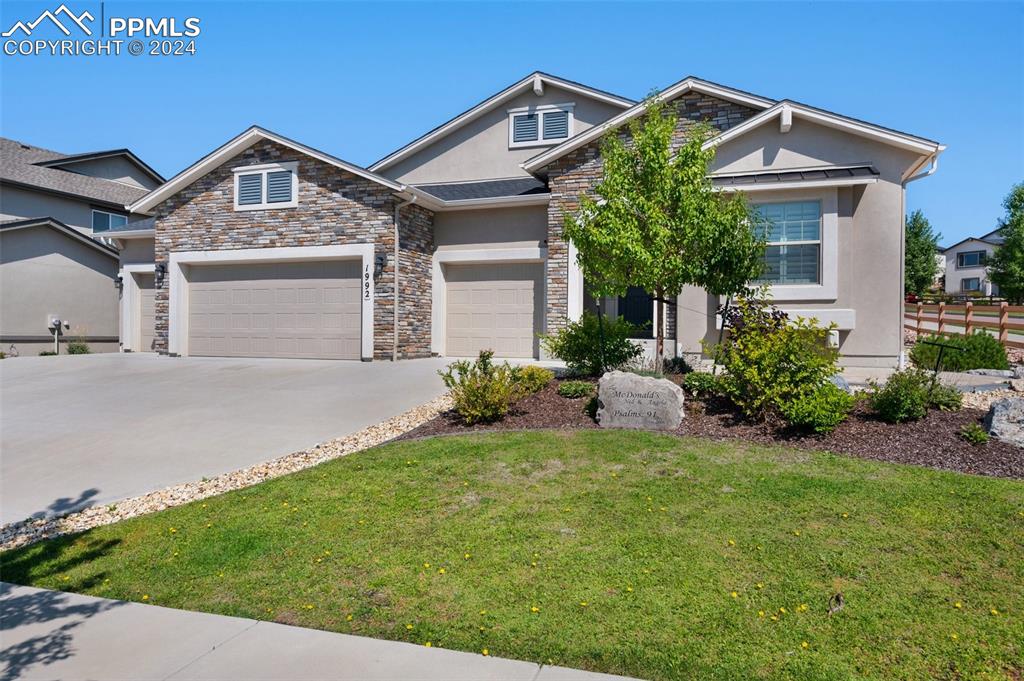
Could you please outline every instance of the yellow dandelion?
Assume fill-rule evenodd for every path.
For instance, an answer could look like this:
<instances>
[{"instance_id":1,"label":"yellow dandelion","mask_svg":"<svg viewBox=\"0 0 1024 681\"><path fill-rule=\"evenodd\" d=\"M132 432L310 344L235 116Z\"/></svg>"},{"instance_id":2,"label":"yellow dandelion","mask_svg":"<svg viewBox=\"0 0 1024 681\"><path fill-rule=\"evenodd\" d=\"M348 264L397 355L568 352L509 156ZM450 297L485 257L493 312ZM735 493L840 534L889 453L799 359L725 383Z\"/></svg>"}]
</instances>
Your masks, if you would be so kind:
<instances>
[{"instance_id":1,"label":"yellow dandelion","mask_svg":"<svg viewBox=\"0 0 1024 681\"><path fill-rule=\"evenodd\" d=\"M272 609L268 607L267 609L266 607L266 613L272 613Z\"/></svg>"},{"instance_id":2,"label":"yellow dandelion","mask_svg":"<svg viewBox=\"0 0 1024 681\"><path fill-rule=\"evenodd\" d=\"M756 585L756 588L761 589L765 588L764 587L764 585L762 582L758 582Z\"/></svg>"},{"instance_id":3,"label":"yellow dandelion","mask_svg":"<svg viewBox=\"0 0 1024 681\"><path fill-rule=\"evenodd\" d=\"M848 513L845 513L845 512L841 514L841 517L845 519L849 517Z\"/></svg>"},{"instance_id":4,"label":"yellow dandelion","mask_svg":"<svg viewBox=\"0 0 1024 681\"><path fill-rule=\"evenodd\" d=\"M731 595L732 598L738 598L738 592L734 591L732 591L730 595Z\"/></svg>"},{"instance_id":5,"label":"yellow dandelion","mask_svg":"<svg viewBox=\"0 0 1024 681\"><path fill-rule=\"evenodd\" d=\"M758 611L758 616L762 618L765 617L765 611L761 610Z\"/></svg>"},{"instance_id":6,"label":"yellow dandelion","mask_svg":"<svg viewBox=\"0 0 1024 681\"><path fill-rule=\"evenodd\" d=\"M468 560L471 558L471 554L467 553L465 553L464 556L464 560Z\"/></svg>"},{"instance_id":7,"label":"yellow dandelion","mask_svg":"<svg viewBox=\"0 0 1024 681\"><path fill-rule=\"evenodd\" d=\"M432 647L432 642L430 641L426 641L428 642L425 642L424 646L428 648Z\"/></svg>"},{"instance_id":8,"label":"yellow dandelion","mask_svg":"<svg viewBox=\"0 0 1024 681\"><path fill-rule=\"evenodd\" d=\"M633 587L629 586L627 586L626 589L627 592L633 592Z\"/></svg>"},{"instance_id":9,"label":"yellow dandelion","mask_svg":"<svg viewBox=\"0 0 1024 681\"><path fill-rule=\"evenodd\" d=\"M531 564L532 567L537 567L537 563L536 561L532 561Z\"/></svg>"},{"instance_id":10,"label":"yellow dandelion","mask_svg":"<svg viewBox=\"0 0 1024 681\"><path fill-rule=\"evenodd\" d=\"M780 607L779 610L780 613L784 614L786 613L786 609L784 607Z\"/></svg>"},{"instance_id":11,"label":"yellow dandelion","mask_svg":"<svg viewBox=\"0 0 1024 681\"><path fill-rule=\"evenodd\" d=\"M63 576L62 577L62 581L69 581L69 576L65 575Z\"/></svg>"},{"instance_id":12,"label":"yellow dandelion","mask_svg":"<svg viewBox=\"0 0 1024 681\"><path fill-rule=\"evenodd\" d=\"M581 601L580 604L581 607L586 607L588 606L588 602L586 601Z\"/></svg>"},{"instance_id":13,"label":"yellow dandelion","mask_svg":"<svg viewBox=\"0 0 1024 681\"><path fill-rule=\"evenodd\" d=\"M423 566L425 569L429 569L431 566L431 564L427 562L426 561L423 565Z\"/></svg>"},{"instance_id":14,"label":"yellow dandelion","mask_svg":"<svg viewBox=\"0 0 1024 681\"><path fill-rule=\"evenodd\" d=\"M412 630L414 627L414 625L410 623L405 625L407 630Z\"/></svg>"},{"instance_id":15,"label":"yellow dandelion","mask_svg":"<svg viewBox=\"0 0 1024 681\"><path fill-rule=\"evenodd\" d=\"M480 616L481 615L485 615L487 614L487 610L485 609L483 609L479 611Z\"/></svg>"},{"instance_id":16,"label":"yellow dandelion","mask_svg":"<svg viewBox=\"0 0 1024 681\"><path fill-rule=\"evenodd\" d=\"M173 534L177 533L177 529L173 527L172 527L170 528L169 529L169 533Z\"/></svg>"},{"instance_id":17,"label":"yellow dandelion","mask_svg":"<svg viewBox=\"0 0 1024 681\"><path fill-rule=\"evenodd\" d=\"M728 540L728 544L729 546L733 546L735 545L735 541L731 539Z\"/></svg>"},{"instance_id":18,"label":"yellow dandelion","mask_svg":"<svg viewBox=\"0 0 1024 681\"><path fill-rule=\"evenodd\" d=\"M353 616L352 614L348 614L346 617L346 621L350 622L353 620Z\"/></svg>"},{"instance_id":19,"label":"yellow dandelion","mask_svg":"<svg viewBox=\"0 0 1024 681\"><path fill-rule=\"evenodd\" d=\"M803 641L801 644L801 646L803 649L807 649L809 647L809 643L807 641Z\"/></svg>"},{"instance_id":20,"label":"yellow dandelion","mask_svg":"<svg viewBox=\"0 0 1024 681\"><path fill-rule=\"evenodd\" d=\"M991 608L990 610L990 614L994 616L999 614L999 611L995 608Z\"/></svg>"},{"instance_id":21,"label":"yellow dandelion","mask_svg":"<svg viewBox=\"0 0 1024 681\"><path fill-rule=\"evenodd\" d=\"M800 536L801 532L798 530L794 530L794 532L793 532L795 536Z\"/></svg>"},{"instance_id":22,"label":"yellow dandelion","mask_svg":"<svg viewBox=\"0 0 1024 681\"><path fill-rule=\"evenodd\" d=\"M359 519L358 523L361 524L361 525L366 523L367 522L363 519Z\"/></svg>"},{"instance_id":23,"label":"yellow dandelion","mask_svg":"<svg viewBox=\"0 0 1024 681\"><path fill-rule=\"evenodd\" d=\"M958 634L954 632L950 634L950 638L953 640L957 640L958 638Z\"/></svg>"},{"instance_id":24,"label":"yellow dandelion","mask_svg":"<svg viewBox=\"0 0 1024 681\"><path fill-rule=\"evenodd\" d=\"M659 510L663 512L666 512L667 510L667 508L665 507L659 507Z\"/></svg>"},{"instance_id":25,"label":"yellow dandelion","mask_svg":"<svg viewBox=\"0 0 1024 681\"><path fill-rule=\"evenodd\" d=\"M537 613L540 611L539 607L536 606L532 606L531 608L531 612L536 613Z\"/></svg>"},{"instance_id":26,"label":"yellow dandelion","mask_svg":"<svg viewBox=\"0 0 1024 681\"><path fill-rule=\"evenodd\" d=\"M778 621L778 616L774 615L773 615L769 617L771 621Z\"/></svg>"},{"instance_id":27,"label":"yellow dandelion","mask_svg":"<svg viewBox=\"0 0 1024 681\"><path fill-rule=\"evenodd\" d=\"M212 527L212 523L207 523L206 526L207 528L211 528Z\"/></svg>"},{"instance_id":28,"label":"yellow dandelion","mask_svg":"<svg viewBox=\"0 0 1024 681\"><path fill-rule=\"evenodd\" d=\"M312 604L307 604L303 607L308 610L312 610L314 607L314 605Z\"/></svg>"},{"instance_id":29,"label":"yellow dandelion","mask_svg":"<svg viewBox=\"0 0 1024 681\"><path fill-rule=\"evenodd\" d=\"M487 629L483 626L479 626L479 631L483 632L484 631Z\"/></svg>"},{"instance_id":30,"label":"yellow dandelion","mask_svg":"<svg viewBox=\"0 0 1024 681\"><path fill-rule=\"evenodd\" d=\"M143 594L142 596L142 600L144 601L148 601L149 599L149 595L147 594Z\"/></svg>"},{"instance_id":31,"label":"yellow dandelion","mask_svg":"<svg viewBox=\"0 0 1024 681\"><path fill-rule=\"evenodd\" d=\"M446 572L445 568L442 567L438 569L438 573L444 575Z\"/></svg>"},{"instance_id":32,"label":"yellow dandelion","mask_svg":"<svg viewBox=\"0 0 1024 681\"><path fill-rule=\"evenodd\" d=\"M485 656L489 656L489 651L487 648L483 648L482 651L482 655Z\"/></svg>"},{"instance_id":33,"label":"yellow dandelion","mask_svg":"<svg viewBox=\"0 0 1024 681\"><path fill-rule=\"evenodd\" d=\"M809 605L805 604L800 604L797 608L798 611L802 612L807 610Z\"/></svg>"},{"instance_id":34,"label":"yellow dandelion","mask_svg":"<svg viewBox=\"0 0 1024 681\"><path fill-rule=\"evenodd\" d=\"M962 609L962 603L959 601L958 601L954 603L954 608L958 609Z\"/></svg>"}]
</instances>

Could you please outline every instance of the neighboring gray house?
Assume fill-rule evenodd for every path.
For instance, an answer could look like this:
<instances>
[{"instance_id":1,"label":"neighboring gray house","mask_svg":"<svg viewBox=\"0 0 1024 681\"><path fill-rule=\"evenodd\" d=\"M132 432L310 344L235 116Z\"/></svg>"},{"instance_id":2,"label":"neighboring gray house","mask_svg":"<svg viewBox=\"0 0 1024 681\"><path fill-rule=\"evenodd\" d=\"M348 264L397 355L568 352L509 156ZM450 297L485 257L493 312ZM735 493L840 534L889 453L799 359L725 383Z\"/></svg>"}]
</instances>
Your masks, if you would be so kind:
<instances>
[{"instance_id":1,"label":"neighboring gray house","mask_svg":"<svg viewBox=\"0 0 1024 681\"><path fill-rule=\"evenodd\" d=\"M116 249L101 239L110 228L124 228L133 218L125 207L162 183L164 179L127 149L68 155L0 137L0 317L0 350L10 353L12 345L20 354L34 354L53 347L48 322L55 317L71 322L65 338L81 338L90 344L92 351L115 351L119 343L117 275L119 258Z\"/></svg>"},{"instance_id":2,"label":"neighboring gray house","mask_svg":"<svg viewBox=\"0 0 1024 681\"><path fill-rule=\"evenodd\" d=\"M970 296L1000 296L998 286L990 280L987 265L988 260L1003 241L999 228L979 237L969 237L941 251L945 257L945 293Z\"/></svg>"},{"instance_id":3,"label":"neighboring gray house","mask_svg":"<svg viewBox=\"0 0 1024 681\"><path fill-rule=\"evenodd\" d=\"M562 239L563 218L577 209L580 193L591 192L601 176L600 144L605 134L624 134L625 123L646 113L645 104L537 71L364 169L260 127L249 128L128 207L153 219L113 231L123 256L122 341L125 350L153 348L167 354L377 359L430 356L470 356L487 347L504 357L539 357L537 334L558 329L592 305L571 244ZM773 222L764 277L780 307L837 326L835 340L847 365L896 366L902 350L902 244L906 184L931 174L942 144L787 100L777 101L689 76L664 90L657 97L679 112L679 140L694 121L707 121L720 132L710 143L717 148L713 179L723 192L742 191ZM608 303L613 312L666 329L670 352L700 354L702 340L717 339L716 298L694 288L685 290L662 320L649 296L639 289Z\"/></svg>"}]
</instances>

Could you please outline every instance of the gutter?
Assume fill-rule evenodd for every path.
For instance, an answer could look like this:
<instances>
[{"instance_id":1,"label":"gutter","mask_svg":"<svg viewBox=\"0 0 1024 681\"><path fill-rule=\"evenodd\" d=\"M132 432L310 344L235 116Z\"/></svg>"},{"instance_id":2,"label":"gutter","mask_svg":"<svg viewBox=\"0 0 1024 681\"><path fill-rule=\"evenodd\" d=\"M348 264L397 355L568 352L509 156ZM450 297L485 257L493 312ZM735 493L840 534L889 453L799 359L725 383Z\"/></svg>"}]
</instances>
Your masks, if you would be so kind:
<instances>
[{"instance_id":1,"label":"gutter","mask_svg":"<svg viewBox=\"0 0 1024 681\"><path fill-rule=\"evenodd\" d=\"M399 338L399 285L400 281L399 254L400 212L401 208L416 203L418 196L405 185L402 185L401 192L408 192L411 198L396 204L394 210L394 237L393 260L394 279L393 340L391 358L392 362L397 361Z\"/></svg>"}]
</instances>

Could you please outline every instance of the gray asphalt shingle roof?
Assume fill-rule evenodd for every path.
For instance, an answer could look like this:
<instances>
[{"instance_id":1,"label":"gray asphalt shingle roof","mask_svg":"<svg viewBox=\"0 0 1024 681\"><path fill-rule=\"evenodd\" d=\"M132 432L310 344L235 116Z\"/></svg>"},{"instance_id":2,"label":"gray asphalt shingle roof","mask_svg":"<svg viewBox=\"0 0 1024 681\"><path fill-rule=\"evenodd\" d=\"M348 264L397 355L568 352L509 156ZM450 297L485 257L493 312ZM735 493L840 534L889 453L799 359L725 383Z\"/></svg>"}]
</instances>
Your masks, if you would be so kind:
<instances>
[{"instance_id":1,"label":"gray asphalt shingle roof","mask_svg":"<svg viewBox=\"0 0 1024 681\"><path fill-rule=\"evenodd\" d=\"M524 177L470 182L439 184L430 184L416 185L417 188L445 201L458 200L496 198L544 194L548 191L545 183L533 177Z\"/></svg>"},{"instance_id":2,"label":"gray asphalt shingle roof","mask_svg":"<svg viewBox=\"0 0 1024 681\"><path fill-rule=\"evenodd\" d=\"M134 187L112 180L84 175L61 169L41 166L37 164L65 158L69 155L24 144L15 140L0 137L0 182L7 182L75 196L102 203L123 206L133 202L147 193L146 189Z\"/></svg>"}]
</instances>

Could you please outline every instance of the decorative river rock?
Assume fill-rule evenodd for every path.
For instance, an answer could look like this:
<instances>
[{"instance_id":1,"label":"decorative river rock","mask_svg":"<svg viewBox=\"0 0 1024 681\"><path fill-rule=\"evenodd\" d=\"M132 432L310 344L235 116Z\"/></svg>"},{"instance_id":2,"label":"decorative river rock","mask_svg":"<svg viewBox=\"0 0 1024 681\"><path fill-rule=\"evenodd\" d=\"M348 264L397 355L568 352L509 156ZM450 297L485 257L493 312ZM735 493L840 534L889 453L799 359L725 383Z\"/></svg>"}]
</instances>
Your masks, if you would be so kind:
<instances>
[{"instance_id":1,"label":"decorative river rock","mask_svg":"<svg viewBox=\"0 0 1024 681\"><path fill-rule=\"evenodd\" d=\"M654 430L674 430L679 426L684 415L684 396L681 387L668 380L650 377L619 371L604 373L598 384L598 405L597 419L601 427L612 428L628 428Z\"/></svg>"}]
</instances>

